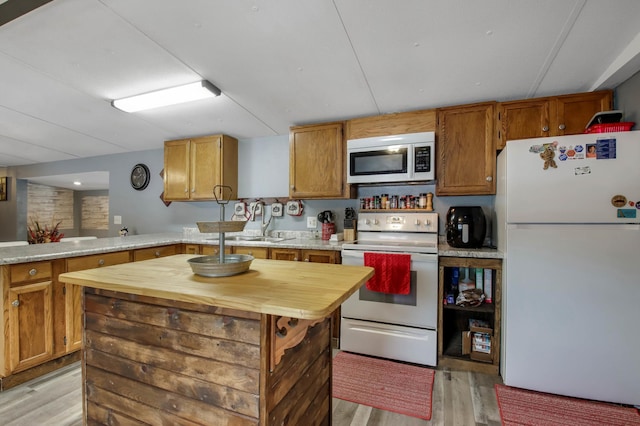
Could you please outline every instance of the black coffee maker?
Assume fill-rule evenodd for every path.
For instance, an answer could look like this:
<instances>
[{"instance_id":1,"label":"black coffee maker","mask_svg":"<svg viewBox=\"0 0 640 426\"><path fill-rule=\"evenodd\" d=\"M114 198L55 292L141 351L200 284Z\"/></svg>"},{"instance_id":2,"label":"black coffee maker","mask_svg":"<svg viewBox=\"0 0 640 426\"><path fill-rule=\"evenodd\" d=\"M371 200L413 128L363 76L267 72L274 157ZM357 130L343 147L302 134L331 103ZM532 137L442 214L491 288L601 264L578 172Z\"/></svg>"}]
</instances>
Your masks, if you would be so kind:
<instances>
[{"instance_id":1,"label":"black coffee maker","mask_svg":"<svg viewBox=\"0 0 640 426\"><path fill-rule=\"evenodd\" d=\"M484 242L486 231L486 219L482 208L478 206L453 206L448 209L446 220L446 236L448 244L453 247L460 248L481 248Z\"/></svg>"}]
</instances>

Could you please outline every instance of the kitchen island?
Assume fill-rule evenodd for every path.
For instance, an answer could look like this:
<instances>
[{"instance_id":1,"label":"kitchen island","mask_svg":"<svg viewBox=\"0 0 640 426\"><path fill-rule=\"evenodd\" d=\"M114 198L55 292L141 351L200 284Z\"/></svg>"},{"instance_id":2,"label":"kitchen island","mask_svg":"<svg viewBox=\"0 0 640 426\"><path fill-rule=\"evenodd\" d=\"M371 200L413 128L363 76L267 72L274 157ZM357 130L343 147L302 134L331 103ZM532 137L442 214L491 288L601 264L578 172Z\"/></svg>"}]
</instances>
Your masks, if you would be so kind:
<instances>
[{"instance_id":1,"label":"kitchen island","mask_svg":"<svg viewBox=\"0 0 640 426\"><path fill-rule=\"evenodd\" d=\"M106 424L128 422L132 417L150 424L302 424L330 424L331 415L331 313L373 274L373 268L255 259L248 272L230 277L210 278L194 275L187 262L193 255L177 255L168 257L62 274L60 280L67 283L84 286L83 385L85 422Z\"/></svg>"}]
</instances>

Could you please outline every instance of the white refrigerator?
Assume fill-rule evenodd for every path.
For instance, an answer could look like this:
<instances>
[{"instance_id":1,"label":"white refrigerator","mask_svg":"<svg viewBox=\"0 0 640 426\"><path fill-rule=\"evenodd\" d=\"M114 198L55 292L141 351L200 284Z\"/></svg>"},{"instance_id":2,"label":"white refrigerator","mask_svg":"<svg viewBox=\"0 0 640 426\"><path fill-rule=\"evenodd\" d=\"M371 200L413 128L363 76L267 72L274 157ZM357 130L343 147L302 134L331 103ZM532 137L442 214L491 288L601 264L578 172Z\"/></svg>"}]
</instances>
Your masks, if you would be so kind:
<instances>
[{"instance_id":1,"label":"white refrigerator","mask_svg":"<svg viewBox=\"0 0 640 426\"><path fill-rule=\"evenodd\" d=\"M640 404L640 131L592 134L508 141L498 158L498 177L495 207L496 214L494 230L498 249L504 252L503 321L501 372L505 385L575 397L634 405ZM545 148L553 153L553 161L543 160Z\"/></svg>"}]
</instances>

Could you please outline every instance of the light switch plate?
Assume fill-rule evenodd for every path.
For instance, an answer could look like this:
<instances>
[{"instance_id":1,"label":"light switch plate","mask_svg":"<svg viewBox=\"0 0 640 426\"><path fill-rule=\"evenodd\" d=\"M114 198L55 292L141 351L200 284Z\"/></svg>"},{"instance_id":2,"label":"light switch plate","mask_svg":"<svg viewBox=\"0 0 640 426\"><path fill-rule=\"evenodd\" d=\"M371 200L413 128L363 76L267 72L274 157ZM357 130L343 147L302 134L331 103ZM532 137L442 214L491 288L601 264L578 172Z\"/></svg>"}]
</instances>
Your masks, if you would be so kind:
<instances>
[{"instance_id":1,"label":"light switch plate","mask_svg":"<svg viewBox=\"0 0 640 426\"><path fill-rule=\"evenodd\" d=\"M316 229L317 227L317 218L312 216L308 216L310 217L307 217L307 228L312 229Z\"/></svg>"},{"instance_id":2,"label":"light switch plate","mask_svg":"<svg viewBox=\"0 0 640 426\"><path fill-rule=\"evenodd\" d=\"M114 224L122 224L122 216L118 215L114 215L113 220L114 220Z\"/></svg>"}]
</instances>

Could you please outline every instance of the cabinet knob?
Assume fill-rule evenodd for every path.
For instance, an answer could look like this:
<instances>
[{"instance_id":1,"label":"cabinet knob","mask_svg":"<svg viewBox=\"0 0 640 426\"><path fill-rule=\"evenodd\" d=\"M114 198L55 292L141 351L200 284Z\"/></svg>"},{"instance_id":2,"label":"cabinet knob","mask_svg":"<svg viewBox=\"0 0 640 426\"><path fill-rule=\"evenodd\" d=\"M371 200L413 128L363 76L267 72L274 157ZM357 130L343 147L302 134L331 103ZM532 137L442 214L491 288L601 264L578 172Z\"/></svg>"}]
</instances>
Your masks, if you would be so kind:
<instances>
[{"instance_id":1,"label":"cabinet knob","mask_svg":"<svg viewBox=\"0 0 640 426\"><path fill-rule=\"evenodd\" d=\"M14 307L18 307L20 305L20 301L17 299L13 301L12 301L11 305Z\"/></svg>"},{"instance_id":2,"label":"cabinet knob","mask_svg":"<svg viewBox=\"0 0 640 426\"><path fill-rule=\"evenodd\" d=\"M104 259L100 259L98 262L99 267L100 266L103 266L105 264L105 260Z\"/></svg>"},{"instance_id":3,"label":"cabinet knob","mask_svg":"<svg viewBox=\"0 0 640 426\"><path fill-rule=\"evenodd\" d=\"M564 124L560 124L559 126L559 130L565 130L566 126Z\"/></svg>"},{"instance_id":4,"label":"cabinet knob","mask_svg":"<svg viewBox=\"0 0 640 426\"><path fill-rule=\"evenodd\" d=\"M549 127L547 126L543 126L542 130L543 132L547 132L549 131Z\"/></svg>"},{"instance_id":5,"label":"cabinet knob","mask_svg":"<svg viewBox=\"0 0 640 426\"><path fill-rule=\"evenodd\" d=\"M158 251L155 252L155 257L160 257L160 252Z\"/></svg>"},{"instance_id":6,"label":"cabinet knob","mask_svg":"<svg viewBox=\"0 0 640 426\"><path fill-rule=\"evenodd\" d=\"M298 260L297 256L294 256L293 260L295 261L299 261Z\"/></svg>"},{"instance_id":7,"label":"cabinet knob","mask_svg":"<svg viewBox=\"0 0 640 426\"><path fill-rule=\"evenodd\" d=\"M294 184L293 186L292 184L290 187L291 190L294 190L295 188Z\"/></svg>"},{"instance_id":8,"label":"cabinet knob","mask_svg":"<svg viewBox=\"0 0 640 426\"><path fill-rule=\"evenodd\" d=\"M309 262L309 258L305 258L304 260L305 262Z\"/></svg>"},{"instance_id":9,"label":"cabinet knob","mask_svg":"<svg viewBox=\"0 0 640 426\"><path fill-rule=\"evenodd\" d=\"M492 176L487 176L486 179L487 182L491 182L493 180Z\"/></svg>"},{"instance_id":10,"label":"cabinet knob","mask_svg":"<svg viewBox=\"0 0 640 426\"><path fill-rule=\"evenodd\" d=\"M30 269L28 273L29 273L30 276L35 276L37 273L37 269L33 268L31 269Z\"/></svg>"}]
</instances>

